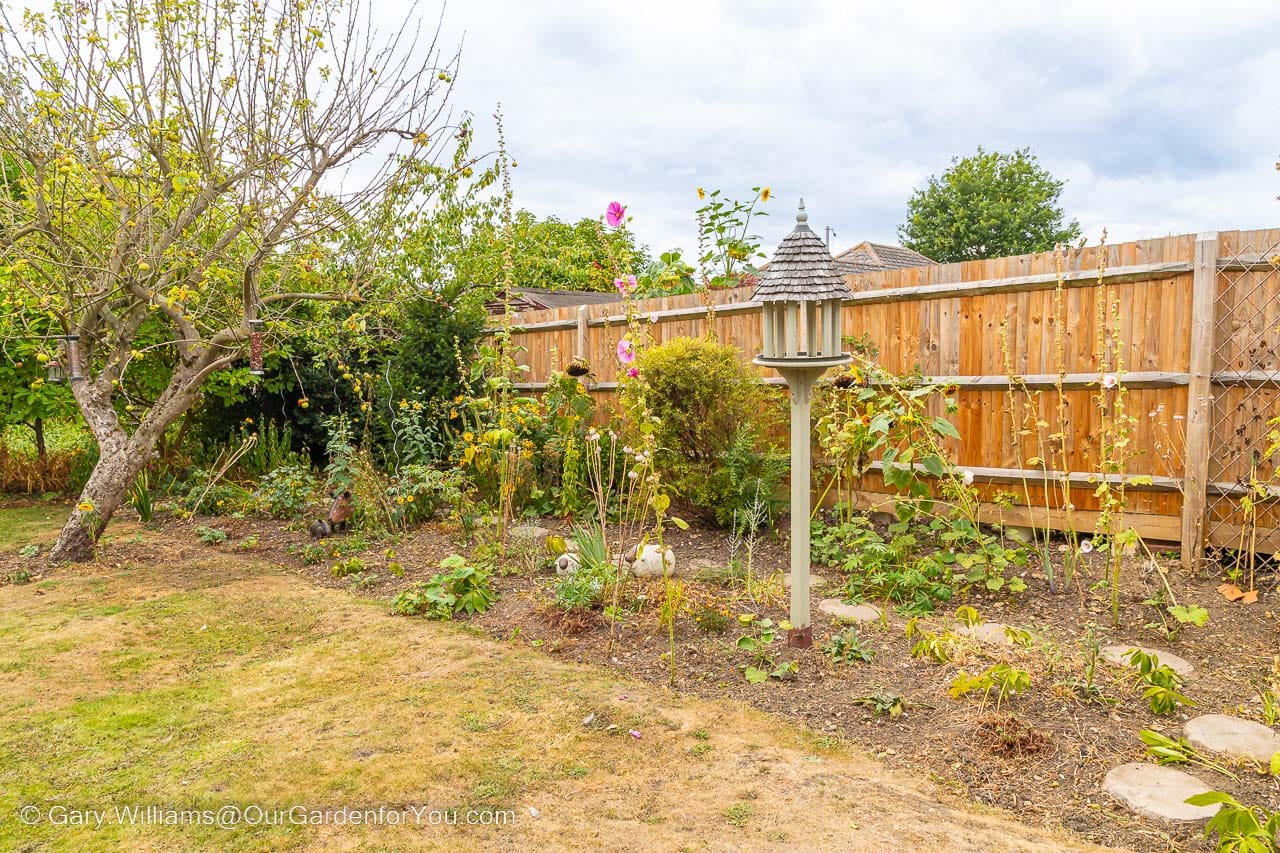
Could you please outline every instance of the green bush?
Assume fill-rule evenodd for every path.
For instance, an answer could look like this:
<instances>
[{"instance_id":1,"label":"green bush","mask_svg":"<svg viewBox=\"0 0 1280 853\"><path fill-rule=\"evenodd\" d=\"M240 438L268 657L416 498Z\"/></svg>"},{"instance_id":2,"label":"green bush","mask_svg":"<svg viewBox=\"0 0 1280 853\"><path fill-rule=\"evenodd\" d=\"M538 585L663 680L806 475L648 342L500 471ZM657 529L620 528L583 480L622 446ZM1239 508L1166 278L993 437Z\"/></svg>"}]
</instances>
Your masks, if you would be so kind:
<instances>
[{"instance_id":1,"label":"green bush","mask_svg":"<svg viewBox=\"0 0 1280 853\"><path fill-rule=\"evenodd\" d=\"M463 476L456 470L444 471L424 465L404 465L391 482L387 490L387 496L393 506L391 521L394 526L404 527L411 524L429 520L446 508L459 506L462 502L465 485Z\"/></svg>"},{"instance_id":2,"label":"green bush","mask_svg":"<svg viewBox=\"0 0 1280 853\"><path fill-rule=\"evenodd\" d=\"M782 396L777 390L763 384L753 369L742 362L736 348L705 339L677 338L643 351L637 363L651 391L645 396L652 414L658 421L657 436L661 451L654 459L666 482L701 514L723 526L743 526L745 518L760 518L753 505L763 500L767 505L765 520L772 520L773 498L787 471L787 459L773 438L781 424Z\"/></svg>"},{"instance_id":3,"label":"green bush","mask_svg":"<svg viewBox=\"0 0 1280 853\"><path fill-rule=\"evenodd\" d=\"M319 489L318 479L312 474L310 467L300 462L294 462L274 469L263 476L253 496L259 509L276 518L296 518L315 502Z\"/></svg>"},{"instance_id":4,"label":"green bush","mask_svg":"<svg viewBox=\"0 0 1280 853\"><path fill-rule=\"evenodd\" d=\"M428 582L418 584L399 593L392 602L393 612L403 615L423 615L431 619L449 619L457 613L477 614L487 611L496 596L489 583L490 573L485 569L468 565L461 555L454 554L441 561L439 566L447 571L435 574Z\"/></svg>"}]
</instances>

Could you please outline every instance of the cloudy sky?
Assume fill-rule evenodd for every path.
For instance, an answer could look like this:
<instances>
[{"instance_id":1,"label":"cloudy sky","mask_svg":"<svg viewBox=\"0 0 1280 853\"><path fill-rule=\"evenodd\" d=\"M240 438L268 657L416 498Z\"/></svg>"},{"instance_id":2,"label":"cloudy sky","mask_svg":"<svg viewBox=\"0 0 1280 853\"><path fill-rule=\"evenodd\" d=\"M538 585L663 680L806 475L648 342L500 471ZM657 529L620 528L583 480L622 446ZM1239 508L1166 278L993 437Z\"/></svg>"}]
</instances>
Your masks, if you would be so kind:
<instances>
[{"instance_id":1,"label":"cloudy sky","mask_svg":"<svg viewBox=\"0 0 1280 853\"><path fill-rule=\"evenodd\" d=\"M446 11L446 33L466 39L454 103L485 119L501 101L512 153L517 204L540 214L570 219L599 215L611 199L627 203L640 239L656 251L695 243L696 187L747 195L752 185L770 185L776 195L758 229L768 250L789 227L797 197L804 196L814 225L835 228L834 249L868 239L894 242L908 196L955 155L1030 146L1052 172L1068 181L1063 204L1094 241L1105 227L1112 242L1210 229L1275 226L1280 222L1280 172L1280 3L1236 3L917 3L618 0L452 0Z\"/></svg>"}]
</instances>

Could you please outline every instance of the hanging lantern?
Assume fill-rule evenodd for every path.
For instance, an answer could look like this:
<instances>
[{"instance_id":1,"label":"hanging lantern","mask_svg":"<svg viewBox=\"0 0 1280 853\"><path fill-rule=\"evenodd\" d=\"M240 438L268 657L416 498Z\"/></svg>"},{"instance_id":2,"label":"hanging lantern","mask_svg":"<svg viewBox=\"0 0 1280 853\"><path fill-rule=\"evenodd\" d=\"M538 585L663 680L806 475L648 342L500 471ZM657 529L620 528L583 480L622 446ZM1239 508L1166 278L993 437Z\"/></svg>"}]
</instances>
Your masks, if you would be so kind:
<instances>
[{"instance_id":1,"label":"hanging lantern","mask_svg":"<svg viewBox=\"0 0 1280 853\"><path fill-rule=\"evenodd\" d=\"M250 335L249 340L249 355L250 375L257 376L264 376L263 361L263 334L264 322L257 319L249 320Z\"/></svg>"},{"instance_id":2,"label":"hanging lantern","mask_svg":"<svg viewBox=\"0 0 1280 853\"><path fill-rule=\"evenodd\" d=\"M64 380L64 370L61 362L57 359L52 359L47 364L47 382L53 384L61 384Z\"/></svg>"},{"instance_id":3,"label":"hanging lantern","mask_svg":"<svg viewBox=\"0 0 1280 853\"><path fill-rule=\"evenodd\" d=\"M83 381L84 377L81 371L81 366L79 344L79 335L66 335L62 337L65 344L69 377L71 382L76 382Z\"/></svg>"}]
</instances>

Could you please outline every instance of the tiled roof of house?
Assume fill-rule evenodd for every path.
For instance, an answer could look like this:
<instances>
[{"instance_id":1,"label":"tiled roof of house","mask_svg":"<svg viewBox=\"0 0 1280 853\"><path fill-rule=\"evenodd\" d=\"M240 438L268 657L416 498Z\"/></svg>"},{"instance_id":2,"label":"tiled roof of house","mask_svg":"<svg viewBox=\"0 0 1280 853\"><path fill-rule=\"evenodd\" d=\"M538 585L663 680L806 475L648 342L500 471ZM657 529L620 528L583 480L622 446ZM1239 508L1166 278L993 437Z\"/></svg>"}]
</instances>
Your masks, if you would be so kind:
<instances>
[{"instance_id":1,"label":"tiled roof of house","mask_svg":"<svg viewBox=\"0 0 1280 853\"><path fill-rule=\"evenodd\" d=\"M903 247L865 241L835 256L836 265L842 273L865 273L896 269L901 269L936 264L933 260L917 252Z\"/></svg>"}]
</instances>

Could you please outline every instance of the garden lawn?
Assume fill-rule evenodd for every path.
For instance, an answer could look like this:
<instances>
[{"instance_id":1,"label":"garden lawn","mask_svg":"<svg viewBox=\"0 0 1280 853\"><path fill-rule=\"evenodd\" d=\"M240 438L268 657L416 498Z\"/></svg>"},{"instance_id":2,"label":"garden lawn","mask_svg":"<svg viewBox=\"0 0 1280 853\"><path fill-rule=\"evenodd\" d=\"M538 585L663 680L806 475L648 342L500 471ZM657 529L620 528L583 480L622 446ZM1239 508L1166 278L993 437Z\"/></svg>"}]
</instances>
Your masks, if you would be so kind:
<instances>
[{"instance_id":1,"label":"garden lawn","mask_svg":"<svg viewBox=\"0 0 1280 853\"><path fill-rule=\"evenodd\" d=\"M0 849L598 849L1086 850L1067 839L974 808L805 731L736 704L695 700L478 636L465 626L389 616L386 606L314 584L248 555L204 554L194 560L178 557L158 565L92 566L59 570L32 584L0 586ZM226 804L328 808L514 809L513 826L276 826L231 828L121 825L109 816L102 827L24 826L15 813L23 805L105 808L129 804L212 810Z\"/></svg>"}]
</instances>

